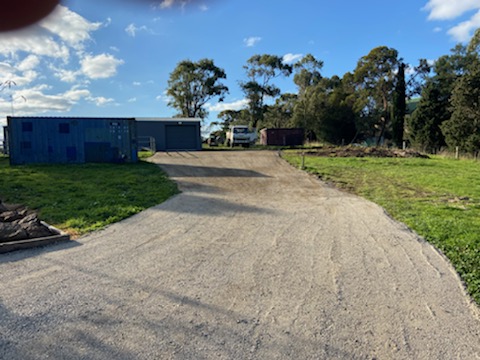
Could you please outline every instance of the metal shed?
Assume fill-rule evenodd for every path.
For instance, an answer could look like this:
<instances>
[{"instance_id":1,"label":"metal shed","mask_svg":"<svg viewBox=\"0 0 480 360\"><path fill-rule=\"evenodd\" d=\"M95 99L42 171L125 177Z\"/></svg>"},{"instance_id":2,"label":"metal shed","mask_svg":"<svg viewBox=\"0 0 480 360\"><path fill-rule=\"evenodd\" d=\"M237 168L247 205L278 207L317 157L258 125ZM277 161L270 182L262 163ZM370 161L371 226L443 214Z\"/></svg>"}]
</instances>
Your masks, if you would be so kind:
<instances>
[{"instance_id":1,"label":"metal shed","mask_svg":"<svg viewBox=\"0 0 480 360\"><path fill-rule=\"evenodd\" d=\"M137 152L136 123L133 118L107 118L39 117L7 117L8 127L7 131L10 159L10 164L45 163L74 163L97 162L134 162L138 161Z\"/></svg>"},{"instance_id":2,"label":"metal shed","mask_svg":"<svg viewBox=\"0 0 480 360\"><path fill-rule=\"evenodd\" d=\"M262 145L285 146L295 146L304 144L304 128L265 128L260 131L260 140Z\"/></svg>"},{"instance_id":3,"label":"metal shed","mask_svg":"<svg viewBox=\"0 0 480 360\"><path fill-rule=\"evenodd\" d=\"M155 143L155 151L174 151L178 150L183 151L187 150L194 151L202 149L201 130L201 119L195 118L136 118L137 128L137 133L140 141L145 142L147 138L153 138Z\"/></svg>"}]
</instances>

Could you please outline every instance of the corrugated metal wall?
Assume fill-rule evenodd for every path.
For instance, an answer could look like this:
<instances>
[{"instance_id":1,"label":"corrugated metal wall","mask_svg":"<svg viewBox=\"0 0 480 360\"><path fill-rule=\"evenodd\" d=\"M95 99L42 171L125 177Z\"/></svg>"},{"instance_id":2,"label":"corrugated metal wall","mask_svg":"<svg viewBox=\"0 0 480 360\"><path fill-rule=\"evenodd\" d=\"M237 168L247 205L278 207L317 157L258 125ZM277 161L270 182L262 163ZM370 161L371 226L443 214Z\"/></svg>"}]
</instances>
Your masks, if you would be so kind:
<instances>
[{"instance_id":1,"label":"corrugated metal wall","mask_svg":"<svg viewBox=\"0 0 480 360\"><path fill-rule=\"evenodd\" d=\"M7 117L8 124L10 156L10 164L43 163L73 163L96 162L137 162L136 128L134 119L120 118L72 118L40 117Z\"/></svg>"},{"instance_id":2,"label":"corrugated metal wall","mask_svg":"<svg viewBox=\"0 0 480 360\"><path fill-rule=\"evenodd\" d=\"M303 145L304 141L304 129L300 128L268 128L260 130L261 136L261 145L284 146L292 146Z\"/></svg>"},{"instance_id":3,"label":"corrugated metal wall","mask_svg":"<svg viewBox=\"0 0 480 360\"><path fill-rule=\"evenodd\" d=\"M189 150L194 151L203 149L202 148L200 121L196 120L182 119L156 119L143 120L140 118L137 119L137 133L139 137L155 137L156 151L181 150Z\"/></svg>"}]
</instances>

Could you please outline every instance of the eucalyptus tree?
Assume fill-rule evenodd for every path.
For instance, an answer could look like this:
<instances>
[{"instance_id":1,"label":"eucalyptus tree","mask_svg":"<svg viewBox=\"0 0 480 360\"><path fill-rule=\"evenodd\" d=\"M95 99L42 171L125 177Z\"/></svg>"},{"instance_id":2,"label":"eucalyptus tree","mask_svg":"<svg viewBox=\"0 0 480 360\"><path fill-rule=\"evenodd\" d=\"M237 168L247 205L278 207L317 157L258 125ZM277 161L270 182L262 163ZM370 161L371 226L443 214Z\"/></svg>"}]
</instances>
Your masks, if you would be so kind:
<instances>
[{"instance_id":1,"label":"eucalyptus tree","mask_svg":"<svg viewBox=\"0 0 480 360\"><path fill-rule=\"evenodd\" d=\"M315 131L316 125L319 121L318 117L324 103L322 96L325 90L322 86L319 85L323 78L321 74L321 70L323 66L323 62L317 59L311 54L307 54L293 66L295 73L293 80L298 89L298 97L294 109L293 121L296 125L305 129L307 137L311 139L316 138Z\"/></svg>"},{"instance_id":2,"label":"eucalyptus tree","mask_svg":"<svg viewBox=\"0 0 480 360\"><path fill-rule=\"evenodd\" d=\"M209 112L205 109L205 104L217 97L219 102L223 101L228 89L220 80L227 78L224 70L216 66L212 59L202 59L196 62L189 60L184 60L179 63L170 75L168 82L167 94L170 98L168 105L178 110L181 117L196 117L204 119Z\"/></svg>"},{"instance_id":3,"label":"eucalyptus tree","mask_svg":"<svg viewBox=\"0 0 480 360\"><path fill-rule=\"evenodd\" d=\"M474 55L468 51L466 46L458 44L451 50L451 54L442 56L436 60L433 66L433 71L434 75L427 79L425 84L421 93L421 98L416 109L408 120L408 136L413 145L425 151L433 152L446 145L444 132L449 130L442 130L442 124L451 118L453 109L451 105L451 99L455 85L460 78L465 74L470 63L474 63Z\"/></svg>"},{"instance_id":4,"label":"eucalyptus tree","mask_svg":"<svg viewBox=\"0 0 480 360\"><path fill-rule=\"evenodd\" d=\"M295 74L293 79L298 88L299 96L303 95L307 89L318 84L322 78L321 72L320 72L323 67L323 61L317 59L311 54L307 54L298 61L293 67L295 71Z\"/></svg>"},{"instance_id":5,"label":"eucalyptus tree","mask_svg":"<svg viewBox=\"0 0 480 360\"><path fill-rule=\"evenodd\" d=\"M262 121L267 110L266 99L274 99L280 95L282 90L271 82L276 78L282 76L289 77L292 72L292 66L283 62L282 57L266 54L262 55L255 55L247 60L247 65L244 66L248 80L240 82L240 86L248 101L248 108L250 112L251 120L251 127L256 128L258 123Z\"/></svg>"},{"instance_id":6,"label":"eucalyptus tree","mask_svg":"<svg viewBox=\"0 0 480 360\"><path fill-rule=\"evenodd\" d=\"M479 52L480 42L480 29L478 29L472 38L466 50L466 54L467 62L462 74L456 81L450 101L452 108L452 113L450 118L444 122L441 126L447 144L451 147L459 146L463 151L476 152L480 150L480 56Z\"/></svg>"},{"instance_id":7,"label":"eucalyptus tree","mask_svg":"<svg viewBox=\"0 0 480 360\"><path fill-rule=\"evenodd\" d=\"M295 105L292 121L296 126L305 128L308 140L316 140L335 144L350 143L356 135L355 116L350 100L350 94L349 84L341 79L337 76L332 76L331 78L323 77L317 83L306 88Z\"/></svg>"},{"instance_id":8,"label":"eucalyptus tree","mask_svg":"<svg viewBox=\"0 0 480 360\"><path fill-rule=\"evenodd\" d=\"M358 61L357 66L354 72L354 78L358 95L356 105L356 109L361 113L363 118L371 120L373 118L375 128L378 129L377 133L377 145L380 143L390 122L390 108L392 100L396 75L399 65L398 53L395 49L384 46L380 46L371 50L368 55L364 56Z\"/></svg>"},{"instance_id":9,"label":"eucalyptus tree","mask_svg":"<svg viewBox=\"0 0 480 360\"><path fill-rule=\"evenodd\" d=\"M260 123L261 127L285 128L289 128L293 126L292 118L293 116L295 106L298 98L297 94L285 93L278 97L273 105L269 105L264 115L264 118L261 124Z\"/></svg>"}]
</instances>

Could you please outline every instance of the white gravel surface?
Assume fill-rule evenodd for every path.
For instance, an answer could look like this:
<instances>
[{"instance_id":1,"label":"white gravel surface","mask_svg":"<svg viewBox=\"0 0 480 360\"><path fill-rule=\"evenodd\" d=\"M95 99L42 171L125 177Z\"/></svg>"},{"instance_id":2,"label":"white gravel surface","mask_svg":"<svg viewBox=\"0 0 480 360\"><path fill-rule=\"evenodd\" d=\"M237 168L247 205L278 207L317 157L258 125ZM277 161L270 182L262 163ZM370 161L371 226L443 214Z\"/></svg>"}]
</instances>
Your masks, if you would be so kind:
<instances>
[{"instance_id":1,"label":"white gravel surface","mask_svg":"<svg viewBox=\"0 0 480 360\"><path fill-rule=\"evenodd\" d=\"M451 265L432 247L402 225L390 219L381 208L360 198L337 191L289 166L273 152L240 151L212 152L158 153L152 160L164 168L178 183L183 192L160 205L73 242L37 249L0 255L0 359L449 359L480 359L480 324L477 307L471 303Z\"/></svg>"}]
</instances>

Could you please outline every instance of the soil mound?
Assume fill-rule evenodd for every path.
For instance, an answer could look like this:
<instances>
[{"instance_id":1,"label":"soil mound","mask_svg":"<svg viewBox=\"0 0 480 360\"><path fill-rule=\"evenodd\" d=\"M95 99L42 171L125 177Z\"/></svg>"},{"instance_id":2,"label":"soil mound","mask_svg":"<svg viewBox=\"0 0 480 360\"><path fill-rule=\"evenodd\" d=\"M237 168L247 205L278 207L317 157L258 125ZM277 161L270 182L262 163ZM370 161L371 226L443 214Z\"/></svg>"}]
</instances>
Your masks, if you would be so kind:
<instances>
[{"instance_id":1,"label":"soil mound","mask_svg":"<svg viewBox=\"0 0 480 360\"><path fill-rule=\"evenodd\" d=\"M311 150L305 152L306 155L314 156L335 157L362 157L407 158L430 158L426 155L410 149L405 150L384 148L382 147L367 147L357 146L339 147L327 146L325 147L321 147Z\"/></svg>"}]
</instances>

